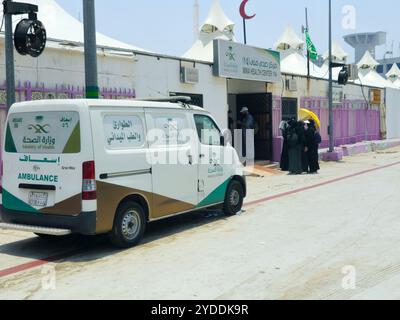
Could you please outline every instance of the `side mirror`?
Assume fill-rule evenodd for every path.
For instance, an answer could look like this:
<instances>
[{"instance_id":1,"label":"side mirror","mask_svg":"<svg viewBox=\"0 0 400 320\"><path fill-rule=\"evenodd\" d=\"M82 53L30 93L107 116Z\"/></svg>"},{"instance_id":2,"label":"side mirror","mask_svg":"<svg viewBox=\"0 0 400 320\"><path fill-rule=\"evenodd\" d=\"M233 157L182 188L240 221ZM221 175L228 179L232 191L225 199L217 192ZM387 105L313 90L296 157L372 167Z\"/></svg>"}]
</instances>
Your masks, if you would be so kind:
<instances>
[{"instance_id":1,"label":"side mirror","mask_svg":"<svg viewBox=\"0 0 400 320\"><path fill-rule=\"evenodd\" d=\"M220 146L225 146L225 138L222 134L220 137Z\"/></svg>"},{"instance_id":2,"label":"side mirror","mask_svg":"<svg viewBox=\"0 0 400 320\"><path fill-rule=\"evenodd\" d=\"M233 139L232 138L232 132L228 129L226 129L222 131L221 136L220 143L221 141L221 146L225 146L229 144L232 144Z\"/></svg>"}]
</instances>

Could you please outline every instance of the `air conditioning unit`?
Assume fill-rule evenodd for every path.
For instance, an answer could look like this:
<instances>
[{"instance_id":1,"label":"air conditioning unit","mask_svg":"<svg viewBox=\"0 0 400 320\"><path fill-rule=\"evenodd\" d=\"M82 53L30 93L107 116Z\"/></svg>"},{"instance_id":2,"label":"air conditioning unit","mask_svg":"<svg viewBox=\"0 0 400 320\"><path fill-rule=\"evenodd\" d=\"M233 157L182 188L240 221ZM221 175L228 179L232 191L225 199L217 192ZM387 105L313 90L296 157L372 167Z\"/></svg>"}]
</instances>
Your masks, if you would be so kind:
<instances>
[{"instance_id":1,"label":"air conditioning unit","mask_svg":"<svg viewBox=\"0 0 400 320\"><path fill-rule=\"evenodd\" d=\"M358 66L355 64L350 64L346 66L348 71L349 78L347 79L352 80L357 80L358 78Z\"/></svg>"},{"instance_id":2,"label":"air conditioning unit","mask_svg":"<svg viewBox=\"0 0 400 320\"><path fill-rule=\"evenodd\" d=\"M296 79L290 79L286 80L286 87L288 91L296 91L298 90L297 81Z\"/></svg>"},{"instance_id":3,"label":"air conditioning unit","mask_svg":"<svg viewBox=\"0 0 400 320\"><path fill-rule=\"evenodd\" d=\"M195 84L199 83L199 70L195 68L182 67L181 70L181 82L184 83Z\"/></svg>"}]
</instances>

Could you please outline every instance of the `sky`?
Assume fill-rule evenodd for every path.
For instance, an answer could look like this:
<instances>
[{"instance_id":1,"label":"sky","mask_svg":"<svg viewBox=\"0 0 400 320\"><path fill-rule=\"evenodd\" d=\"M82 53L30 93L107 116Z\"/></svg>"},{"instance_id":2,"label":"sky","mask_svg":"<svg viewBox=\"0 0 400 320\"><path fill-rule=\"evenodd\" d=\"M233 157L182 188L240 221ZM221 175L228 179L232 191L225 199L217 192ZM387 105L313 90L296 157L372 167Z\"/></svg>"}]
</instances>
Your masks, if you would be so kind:
<instances>
[{"instance_id":1,"label":"sky","mask_svg":"<svg viewBox=\"0 0 400 320\"><path fill-rule=\"evenodd\" d=\"M129 44L155 52L176 56L181 56L191 47L194 41L193 30L193 6L194 0L147 0L143 1L135 0L96 0L96 15L97 31ZM247 40L249 45L265 48L271 48L278 39L287 25L291 25L301 37L301 28L305 23L305 8L308 8L310 35L319 53L324 54L328 48L328 0L249 0L247 7L248 14L256 14L255 18L247 22ZM387 44L377 48L377 58L382 59L386 51L393 51L396 57L400 57L400 29L398 24L400 12L400 0L332 0L333 8L333 38L339 42L349 54L350 61L354 61L354 50L343 41L343 36L350 33L384 31L388 33ZM220 0L221 4L229 18L236 23L235 33L237 41L243 42L242 20L239 11L239 7L242 0ZM65 10L78 19L82 20L82 0L56 0ZM200 26L205 19L211 4L213 0L199 0L200 8Z\"/></svg>"}]
</instances>

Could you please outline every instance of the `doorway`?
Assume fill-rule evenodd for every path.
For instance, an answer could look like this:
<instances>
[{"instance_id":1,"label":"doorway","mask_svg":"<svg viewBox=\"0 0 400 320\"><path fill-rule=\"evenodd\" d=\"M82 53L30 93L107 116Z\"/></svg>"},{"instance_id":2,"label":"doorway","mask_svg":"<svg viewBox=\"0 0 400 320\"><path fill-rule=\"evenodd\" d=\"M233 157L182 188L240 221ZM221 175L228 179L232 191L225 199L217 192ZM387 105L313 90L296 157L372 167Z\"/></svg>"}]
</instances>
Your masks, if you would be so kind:
<instances>
[{"instance_id":1,"label":"doorway","mask_svg":"<svg viewBox=\"0 0 400 320\"><path fill-rule=\"evenodd\" d=\"M272 126L272 94L268 93L257 93L253 94L238 94L236 98L237 109L237 116L240 120L240 112L243 107L247 107L251 115L253 116L256 123L255 134L255 160L260 161L270 161L273 159Z\"/></svg>"}]
</instances>

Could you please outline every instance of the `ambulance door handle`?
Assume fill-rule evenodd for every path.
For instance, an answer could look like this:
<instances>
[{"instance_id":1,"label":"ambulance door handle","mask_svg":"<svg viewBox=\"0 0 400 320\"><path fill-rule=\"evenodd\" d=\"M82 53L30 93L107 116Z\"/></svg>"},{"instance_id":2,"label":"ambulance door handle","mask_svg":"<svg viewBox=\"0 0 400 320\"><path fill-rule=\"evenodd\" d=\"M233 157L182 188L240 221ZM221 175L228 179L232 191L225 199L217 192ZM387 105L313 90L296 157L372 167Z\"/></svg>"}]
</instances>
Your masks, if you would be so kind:
<instances>
[{"instance_id":1,"label":"ambulance door handle","mask_svg":"<svg viewBox=\"0 0 400 320\"><path fill-rule=\"evenodd\" d=\"M193 156L192 155L188 155L189 163L189 165L192 165L193 163Z\"/></svg>"},{"instance_id":2,"label":"ambulance door handle","mask_svg":"<svg viewBox=\"0 0 400 320\"><path fill-rule=\"evenodd\" d=\"M26 184L19 184L19 189L25 189L45 191L56 191L56 186L52 185L44 185Z\"/></svg>"}]
</instances>

